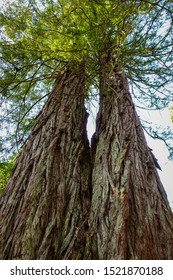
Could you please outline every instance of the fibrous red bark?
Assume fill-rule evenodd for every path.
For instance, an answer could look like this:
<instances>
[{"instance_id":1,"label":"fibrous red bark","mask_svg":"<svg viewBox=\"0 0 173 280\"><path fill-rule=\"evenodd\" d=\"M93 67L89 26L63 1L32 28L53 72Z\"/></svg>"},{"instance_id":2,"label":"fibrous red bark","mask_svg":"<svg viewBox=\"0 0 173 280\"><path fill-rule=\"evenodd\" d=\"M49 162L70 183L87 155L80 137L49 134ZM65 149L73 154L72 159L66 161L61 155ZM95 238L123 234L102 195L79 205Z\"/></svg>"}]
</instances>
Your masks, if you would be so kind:
<instances>
[{"instance_id":1,"label":"fibrous red bark","mask_svg":"<svg viewBox=\"0 0 173 280\"><path fill-rule=\"evenodd\" d=\"M87 114L84 105L84 98L85 94L84 90L85 74L84 67L80 65L72 70L67 68L64 73L57 78L54 89L36 121L36 124L31 133L17 160L12 174L1 200L1 259L45 259L82 258L85 235L85 227L87 223L86 214L88 213L90 201L90 191L89 187L90 181L90 167L89 144L87 137L86 130Z\"/></svg>"},{"instance_id":2,"label":"fibrous red bark","mask_svg":"<svg viewBox=\"0 0 173 280\"><path fill-rule=\"evenodd\" d=\"M128 89L128 82L119 66L113 67L105 54L100 59L100 107L96 123L96 130L91 142L90 150L86 132L87 113L84 106L85 92L85 73L83 65L66 69L56 80L55 87L37 119L36 124L18 158L10 179L0 202L1 210L1 238L0 255L1 259L173 259L173 216L165 192L158 175L149 149L146 142L141 125Z\"/></svg>"},{"instance_id":3,"label":"fibrous red bark","mask_svg":"<svg viewBox=\"0 0 173 280\"><path fill-rule=\"evenodd\" d=\"M136 113L134 105L128 89L128 82L118 65L112 69L106 59L106 55L103 55L100 60L101 73L100 76L100 107L97 118L96 131L93 136L92 143L93 158L94 164L92 172L92 202L90 211L88 236L85 254L85 258L94 259L173 259L173 214L171 210L163 187L157 172L141 126L139 118Z\"/></svg>"}]
</instances>

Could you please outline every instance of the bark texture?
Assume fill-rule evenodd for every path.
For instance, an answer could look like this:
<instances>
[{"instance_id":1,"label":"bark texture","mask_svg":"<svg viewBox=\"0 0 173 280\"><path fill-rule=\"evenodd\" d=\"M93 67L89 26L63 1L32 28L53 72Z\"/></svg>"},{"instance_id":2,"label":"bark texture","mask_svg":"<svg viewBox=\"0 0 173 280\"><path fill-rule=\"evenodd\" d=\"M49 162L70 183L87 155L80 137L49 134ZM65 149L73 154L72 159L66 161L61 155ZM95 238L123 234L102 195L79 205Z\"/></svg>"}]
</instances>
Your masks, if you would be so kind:
<instances>
[{"instance_id":1,"label":"bark texture","mask_svg":"<svg viewBox=\"0 0 173 280\"><path fill-rule=\"evenodd\" d=\"M92 160L93 164L92 179L92 201L89 220L89 227L85 255L85 259L173 259L173 214L171 210L163 187L158 175L139 120L135 110L134 105L129 92L127 79L120 70L118 66L113 69L107 61L107 57L103 55L100 61L101 72L100 75L100 107L97 118L96 131L92 139Z\"/></svg>"},{"instance_id":2,"label":"bark texture","mask_svg":"<svg viewBox=\"0 0 173 280\"><path fill-rule=\"evenodd\" d=\"M38 118L34 127L21 153L18 158L11 177L0 201L0 217L1 221L0 230L0 259L173 259L173 216L163 187L158 176L151 153L147 145L140 122L135 110L128 88L128 82L118 66L113 69L106 55L102 55L100 61L100 107L96 123L96 131L92 138L90 150L86 132L87 114L84 105L85 72L83 66L68 69L61 75L57 79L55 87Z\"/></svg>"},{"instance_id":3,"label":"bark texture","mask_svg":"<svg viewBox=\"0 0 173 280\"><path fill-rule=\"evenodd\" d=\"M18 158L12 174L0 203L1 209L0 215L1 225L0 231L1 235L0 254L0 259L82 259L85 241L85 234L87 223L86 215L89 211L90 199L90 182L91 178L90 170L89 143L87 137L86 130L87 114L84 105L84 75L84 67L80 66L79 69L72 70L68 69L61 75L57 79L55 87L44 107L37 119L36 124L29 137L21 153Z\"/></svg>"}]
</instances>

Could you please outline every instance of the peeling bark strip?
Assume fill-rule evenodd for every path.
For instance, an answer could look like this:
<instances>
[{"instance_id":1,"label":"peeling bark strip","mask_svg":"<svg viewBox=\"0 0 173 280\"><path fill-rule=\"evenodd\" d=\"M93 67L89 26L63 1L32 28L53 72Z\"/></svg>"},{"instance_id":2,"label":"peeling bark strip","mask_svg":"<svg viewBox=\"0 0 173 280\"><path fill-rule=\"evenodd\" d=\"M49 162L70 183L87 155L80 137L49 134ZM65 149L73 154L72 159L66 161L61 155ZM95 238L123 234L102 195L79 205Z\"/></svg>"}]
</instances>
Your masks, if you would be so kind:
<instances>
[{"instance_id":1,"label":"peeling bark strip","mask_svg":"<svg viewBox=\"0 0 173 280\"><path fill-rule=\"evenodd\" d=\"M85 236L85 228L87 224L87 214L89 210L89 203L90 165L89 146L86 131L87 114L84 105L84 67L79 67L79 69L70 70L68 69L57 79L55 87L37 120L37 123L33 129L22 151L17 160L14 170L1 201L1 229L0 259L82 259Z\"/></svg>"},{"instance_id":2,"label":"peeling bark strip","mask_svg":"<svg viewBox=\"0 0 173 280\"><path fill-rule=\"evenodd\" d=\"M92 173L92 201L89 220L89 230L87 234L87 241L85 255L85 259L173 259L173 214L169 206L166 195L158 175L151 155L147 145L143 131L129 92L127 80L118 68L110 69L105 55L101 59L100 92L100 107L97 118L96 131L92 140L92 145L96 145L90 150L95 151L94 160L94 165Z\"/></svg>"}]
</instances>

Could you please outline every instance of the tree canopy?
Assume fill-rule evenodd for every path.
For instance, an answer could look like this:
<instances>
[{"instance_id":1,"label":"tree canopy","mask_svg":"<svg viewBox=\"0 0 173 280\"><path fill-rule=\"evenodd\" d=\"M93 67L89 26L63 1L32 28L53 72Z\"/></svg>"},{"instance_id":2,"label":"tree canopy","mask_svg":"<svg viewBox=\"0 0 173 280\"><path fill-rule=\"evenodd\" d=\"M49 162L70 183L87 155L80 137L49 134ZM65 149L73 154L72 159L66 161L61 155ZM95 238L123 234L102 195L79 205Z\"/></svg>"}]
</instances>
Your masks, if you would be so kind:
<instances>
[{"instance_id":1,"label":"tree canopy","mask_svg":"<svg viewBox=\"0 0 173 280\"><path fill-rule=\"evenodd\" d=\"M21 145L25 140L45 99L49 94L58 73L63 72L64 66L70 63L72 65L78 61L85 61L86 73L86 98L88 102L95 97L95 91L91 89L99 87L99 60L100 54L106 52L114 57L112 64L118 63L121 70L125 72L128 79L136 106L146 109L161 109L169 105L173 98L171 91L172 75L172 47L173 5L172 1L162 0L135 1L131 0L122 1L104 0L87 1L71 0L46 0L42 1L25 0L9 1L0 12L0 27L1 31L0 40L0 71L1 79L0 83L1 121L1 129L7 133L1 136L0 147L3 158L20 148ZM160 132L152 129L150 124L143 122L144 127L153 137L163 139L167 146L172 157L173 151L168 140L172 139L170 130Z\"/></svg>"}]
</instances>

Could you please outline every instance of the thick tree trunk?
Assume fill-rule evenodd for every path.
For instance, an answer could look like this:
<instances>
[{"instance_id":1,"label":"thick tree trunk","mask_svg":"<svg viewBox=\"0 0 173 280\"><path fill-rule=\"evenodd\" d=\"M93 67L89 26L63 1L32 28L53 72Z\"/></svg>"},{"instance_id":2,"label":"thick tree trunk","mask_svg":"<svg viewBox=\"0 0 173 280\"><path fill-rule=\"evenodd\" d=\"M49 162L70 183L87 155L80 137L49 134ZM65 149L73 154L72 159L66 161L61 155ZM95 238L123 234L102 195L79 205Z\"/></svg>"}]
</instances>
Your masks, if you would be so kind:
<instances>
[{"instance_id":1,"label":"thick tree trunk","mask_svg":"<svg viewBox=\"0 0 173 280\"><path fill-rule=\"evenodd\" d=\"M87 139L86 130L87 115L84 105L84 66L72 70L68 69L57 79L55 87L38 118L37 122L17 160L16 164L1 201L0 259L173 259L173 215L170 209L165 192L158 176L150 151L147 146L140 122L135 110L128 88L127 80L118 68L111 69L105 55L101 59L100 92L100 107L97 119L96 131L92 139L91 150Z\"/></svg>"},{"instance_id":2,"label":"thick tree trunk","mask_svg":"<svg viewBox=\"0 0 173 280\"><path fill-rule=\"evenodd\" d=\"M100 107L97 118L96 131L92 139L91 149L93 166L92 177L92 202L89 220L89 228L85 254L85 258L90 259L173 259L173 214L170 209L164 189L160 181L141 126L140 121L136 113L128 88L128 81L117 66L112 70L106 60L106 56L102 55L100 62L101 63L100 88Z\"/></svg>"},{"instance_id":3,"label":"thick tree trunk","mask_svg":"<svg viewBox=\"0 0 173 280\"><path fill-rule=\"evenodd\" d=\"M87 223L87 215L90 205L90 180L91 182L89 146L86 131L87 114L84 105L84 99L85 95L84 88L84 67L80 66L79 69L70 70L68 69L57 79L55 87L37 120L36 124L29 137L21 153L18 158L11 177L4 194L1 199L1 236L0 255L1 259L82 259L85 241L85 234Z\"/></svg>"}]
</instances>

